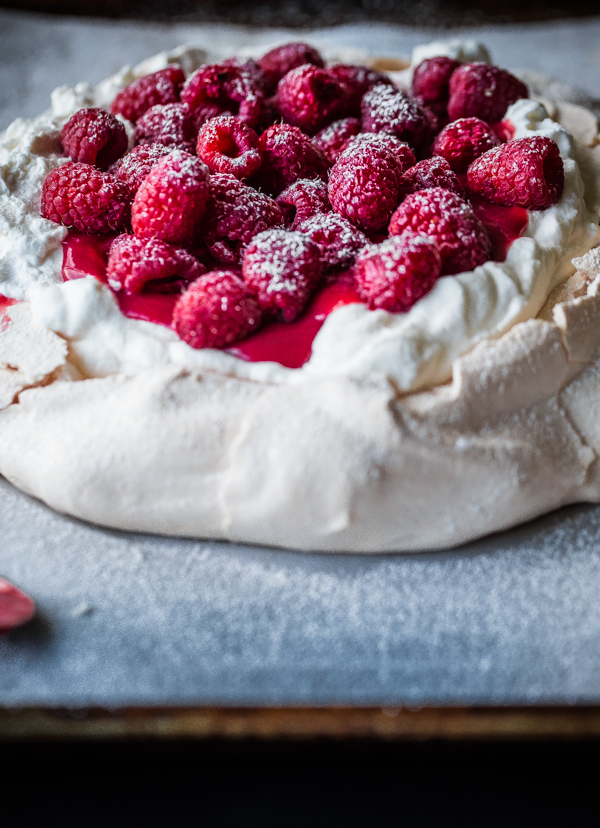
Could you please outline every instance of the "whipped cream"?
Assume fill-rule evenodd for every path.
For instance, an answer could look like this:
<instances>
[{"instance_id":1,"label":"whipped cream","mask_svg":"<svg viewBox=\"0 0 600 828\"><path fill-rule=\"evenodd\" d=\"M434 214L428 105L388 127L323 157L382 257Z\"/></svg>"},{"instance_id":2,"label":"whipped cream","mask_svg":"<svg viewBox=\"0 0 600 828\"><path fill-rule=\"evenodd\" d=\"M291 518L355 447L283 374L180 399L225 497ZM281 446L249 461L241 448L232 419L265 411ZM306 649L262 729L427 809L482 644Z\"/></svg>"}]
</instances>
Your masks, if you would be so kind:
<instances>
[{"instance_id":1,"label":"whipped cream","mask_svg":"<svg viewBox=\"0 0 600 828\"><path fill-rule=\"evenodd\" d=\"M0 147L0 294L30 300L35 321L70 339L70 357L84 375L134 374L152 365L171 364L201 371L208 370L261 382L297 384L324 375L364 376L372 373L388 377L401 392L417 391L449 380L453 362L481 341L499 337L517 323L536 316L555 287L575 271L570 261L600 242L598 220L599 204L587 205L571 136L564 128L549 118L542 104L529 100L518 101L506 112L517 137L543 135L557 141L565 167L565 189L559 202L544 212L531 212L525 234L512 243L505 263L488 262L472 271L439 280L433 290L404 315L369 310L363 305L345 306L331 313L315 339L311 359L300 369L287 369L275 363L248 363L224 352L207 349L197 351L180 341L175 333L163 327L123 317L111 292L92 277L67 283L61 282L61 243L66 230L39 217L39 198L44 177L64 159L58 158L60 127L81 106L107 105L119 90L136 78L178 60L190 72L208 57L198 50L183 48L156 56L133 69L127 67L94 89L86 84L56 89L52 96L52 111L30 121L19 119L7 130ZM468 42L453 41L420 47L413 53L413 66L425 57L444 54L462 59L490 59L482 46Z\"/></svg>"}]
</instances>

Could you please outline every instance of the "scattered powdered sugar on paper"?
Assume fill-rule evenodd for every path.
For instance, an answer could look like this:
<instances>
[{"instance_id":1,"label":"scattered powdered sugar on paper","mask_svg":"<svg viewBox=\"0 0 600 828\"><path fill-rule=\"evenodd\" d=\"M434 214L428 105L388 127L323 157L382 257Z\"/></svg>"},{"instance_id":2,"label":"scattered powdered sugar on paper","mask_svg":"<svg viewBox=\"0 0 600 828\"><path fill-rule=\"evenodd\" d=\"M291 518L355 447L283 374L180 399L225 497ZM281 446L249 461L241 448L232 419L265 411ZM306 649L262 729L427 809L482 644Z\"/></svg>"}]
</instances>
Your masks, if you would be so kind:
<instances>
[{"instance_id":1,"label":"scattered powdered sugar on paper","mask_svg":"<svg viewBox=\"0 0 600 828\"><path fill-rule=\"evenodd\" d=\"M600 638L599 553L600 510L589 507L572 508L513 531L442 555L419 555L378 559L308 556L227 544L166 539L99 530L53 513L0 481L0 520L6 532L0 553L0 572L37 600L38 621L0 641L0 697L5 705L48 704L76 706L177 703L342 703L371 704L595 702L600 676L596 655Z\"/></svg>"}]
</instances>

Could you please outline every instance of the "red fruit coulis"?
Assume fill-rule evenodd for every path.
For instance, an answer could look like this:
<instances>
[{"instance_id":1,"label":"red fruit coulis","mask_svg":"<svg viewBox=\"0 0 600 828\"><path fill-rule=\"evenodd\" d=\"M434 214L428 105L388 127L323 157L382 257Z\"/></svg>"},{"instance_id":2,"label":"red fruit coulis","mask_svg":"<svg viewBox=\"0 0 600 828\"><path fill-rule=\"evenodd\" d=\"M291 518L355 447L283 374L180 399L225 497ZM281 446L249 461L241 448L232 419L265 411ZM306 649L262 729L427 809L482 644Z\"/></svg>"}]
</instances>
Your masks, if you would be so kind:
<instances>
[{"instance_id":1,"label":"red fruit coulis","mask_svg":"<svg viewBox=\"0 0 600 828\"><path fill-rule=\"evenodd\" d=\"M227 350L239 358L250 362L273 361L290 368L299 368L310 358L313 340L329 313L341 306L361 301L356 291L343 278L339 282L329 283L317 293L299 319L291 323L269 322L258 331ZM63 242L63 260L62 277L66 281L91 275L107 285L106 270L109 249L114 235L95 236L70 232ZM504 261L511 243L521 236L527 226L528 214L524 208L498 206L474 196L471 201L476 214L485 225L492 240L492 259L499 262ZM177 295L171 293L143 292L136 295L114 290L121 312L127 317L170 326ZM4 307L2 303L11 305L12 301L0 297L0 313Z\"/></svg>"},{"instance_id":2,"label":"red fruit coulis","mask_svg":"<svg viewBox=\"0 0 600 828\"><path fill-rule=\"evenodd\" d=\"M340 306L361 301L355 290L347 285L334 283L326 286L316 295L300 318L292 323L269 322L258 331L228 350L236 356L247 361L274 361L286 367L295 368L301 367L310 357L313 340L328 314ZM63 263L62 274L65 281L92 275L106 285L106 269L109 249L114 236L97 236L74 233L69 233L63 242ZM145 292L129 295L122 290L113 292L124 316L170 326L177 295Z\"/></svg>"},{"instance_id":3,"label":"red fruit coulis","mask_svg":"<svg viewBox=\"0 0 600 828\"><path fill-rule=\"evenodd\" d=\"M506 258L511 244L523 234L528 225L528 211L521 207L507 207L493 204L479 196L471 195L470 200L474 211L478 218L486 227L492 243L492 261L503 262Z\"/></svg>"},{"instance_id":4,"label":"red fruit coulis","mask_svg":"<svg viewBox=\"0 0 600 828\"><path fill-rule=\"evenodd\" d=\"M0 294L0 315L2 315L8 307L16 303L17 300L11 299Z\"/></svg>"}]
</instances>

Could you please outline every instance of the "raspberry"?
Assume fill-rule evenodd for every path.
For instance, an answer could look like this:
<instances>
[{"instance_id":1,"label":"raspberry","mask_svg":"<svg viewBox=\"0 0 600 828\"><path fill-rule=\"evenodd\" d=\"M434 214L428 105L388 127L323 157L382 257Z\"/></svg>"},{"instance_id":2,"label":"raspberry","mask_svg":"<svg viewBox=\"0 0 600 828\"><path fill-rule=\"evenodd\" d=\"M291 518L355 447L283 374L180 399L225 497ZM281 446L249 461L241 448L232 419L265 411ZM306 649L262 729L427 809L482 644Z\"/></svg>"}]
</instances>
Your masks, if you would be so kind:
<instances>
[{"instance_id":1,"label":"raspberry","mask_svg":"<svg viewBox=\"0 0 600 828\"><path fill-rule=\"evenodd\" d=\"M370 90L362 99L361 110L363 131L377 133L384 132L395 136L401 140L406 142L413 148L418 149L425 145L430 136L430 122L421 105L402 91L386 85L379 85Z\"/></svg>"},{"instance_id":2,"label":"raspberry","mask_svg":"<svg viewBox=\"0 0 600 828\"><path fill-rule=\"evenodd\" d=\"M280 113L285 121L312 135L341 114L346 105L346 95L344 87L324 69L307 63L288 72L279 82L277 89L277 105Z\"/></svg>"},{"instance_id":3,"label":"raspberry","mask_svg":"<svg viewBox=\"0 0 600 828\"><path fill-rule=\"evenodd\" d=\"M433 145L433 154L445 158L455 173L462 174L466 173L469 166L473 161L484 153L500 144L500 139L492 128L486 123L478 118L470 117L456 120L447 125L436 138Z\"/></svg>"},{"instance_id":4,"label":"raspberry","mask_svg":"<svg viewBox=\"0 0 600 828\"><path fill-rule=\"evenodd\" d=\"M551 139L540 136L534 136L511 141L489 151L473 162L468 171L468 185L471 190L497 204L508 206L516 205L530 209L543 210L555 204L562 194L564 187L564 168L558 145Z\"/></svg>"},{"instance_id":5,"label":"raspberry","mask_svg":"<svg viewBox=\"0 0 600 828\"><path fill-rule=\"evenodd\" d=\"M135 122L149 109L154 106L178 102L181 88L185 80L185 75L182 69L176 65L171 65L162 70L145 76L134 81L116 96L111 106L111 111L115 114L120 114L130 121Z\"/></svg>"},{"instance_id":6,"label":"raspberry","mask_svg":"<svg viewBox=\"0 0 600 828\"><path fill-rule=\"evenodd\" d=\"M259 88L266 94L269 90L267 80L265 74L259 65L258 62L251 58L242 61L237 57L232 57L226 59L222 62L224 66L229 66L238 68Z\"/></svg>"},{"instance_id":7,"label":"raspberry","mask_svg":"<svg viewBox=\"0 0 600 828\"><path fill-rule=\"evenodd\" d=\"M300 179L288 187L277 197L276 202L280 207L290 229L295 230L298 223L317 214L326 213L332 210L328 199L327 186L322 180L316 180Z\"/></svg>"},{"instance_id":8,"label":"raspberry","mask_svg":"<svg viewBox=\"0 0 600 828\"><path fill-rule=\"evenodd\" d=\"M287 322L291 322L301 313L320 278L322 268L320 251L317 245L301 233L277 229L273 229L261 233L255 237L245 250L242 265L243 278L256 295L261 308Z\"/></svg>"},{"instance_id":9,"label":"raspberry","mask_svg":"<svg viewBox=\"0 0 600 828\"><path fill-rule=\"evenodd\" d=\"M391 135L386 133L360 133L355 137L349 139L343 148L343 152L351 146L357 147L359 146L371 148L374 152L385 151L391 154L394 160L399 178L403 172L416 163L416 158L414 152L406 143Z\"/></svg>"},{"instance_id":10,"label":"raspberry","mask_svg":"<svg viewBox=\"0 0 600 828\"><path fill-rule=\"evenodd\" d=\"M348 221L336 213L321 213L297 222L297 230L307 235L320 249L324 272L328 272L346 269L352 265L358 253L370 244L368 238L357 228Z\"/></svg>"},{"instance_id":11,"label":"raspberry","mask_svg":"<svg viewBox=\"0 0 600 828\"><path fill-rule=\"evenodd\" d=\"M107 267L107 278L111 287L116 290L124 289L127 293L139 293L152 282L151 286L154 291L171 292L180 292L182 288L202 275L206 269L196 258L186 251L168 244L158 239L142 240L135 236L124 234L116 238L111 245Z\"/></svg>"},{"instance_id":12,"label":"raspberry","mask_svg":"<svg viewBox=\"0 0 600 828\"><path fill-rule=\"evenodd\" d=\"M30 597L2 578L0 578L0 636L7 633L30 620L35 615L35 607L34 603Z\"/></svg>"},{"instance_id":13,"label":"raspberry","mask_svg":"<svg viewBox=\"0 0 600 828\"><path fill-rule=\"evenodd\" d=\"M242 279L234 271L211 271L193 282L177 301L173 314L173 327L181 339L194 348L223 348L245 337L260 326L262 314L258 302Z\"/></svg>"},{"instance_id":14,"label":"raspberry","mask_svg":"<svg viewBox=\"0 0 600 828\"><path fill-rule=\"evenodd\" d=\"M219 105L222 112L229 112L251 127L258 124L263 116L265 95L249 74L239 67L220 64L211 64L200 67L186 82L181 91L181 101L189 106L192 111L207 104Z\"/></svg>"},{"instance_id":15,"label":"raspberry","mask_svg":"<svg viewBox=\"0 0 600 828\"><path fill-rule=\"evenodd\" d=\"M361 125L359 119L353 117L349 117L334 122L317 133L312 139L312 143L323 152L331 164L335 163L339 155L349 139L359 134L361 130Z\"/></svg>"},{"instance_id":16,"label":"raspberry","mask_svg":"<svg viewBox=\"0 0 600 828\"><path fill-rule=\"evenodd\" d=\"M386 85L393 86L391 79L383 73L365 66L346 64L336 64L328 68L329 74L337 80L344 88L346 94L347 106L348 111L353 115L359 116L362 97L376 85Z\"/></svg>"},{"instance_id":17,"label":"raspberry","mask_svg":"<svg viewBox=\"0 0 600 828\"><path fill-rule=\"evenodd\" d=\"M194 155L197 131L188 107L184 104L178 103L173 103L162 105L157 105L149 109L137 122L134 135L137 144L152 143L158 143L190 153Z\"/></svg>"},{"instance_id":18,"label":"raspberry","mask_svg":"<svg viewBox=\"0 0 600 828\"><path fill-rule=\"evenodd\" d=\"M220 115L232 116L232 113L224 109L221 105L214 103L206 103L199 106L190 112L195 127L197 131L209 120Z\"/></svg>"},{"instance_id":19,"label":"raspberry","mask_svg":"<svg viewBox=\"0 0 600 828\"><path fill-rule=\"evenodd\" d=\"M335 211L366 232L380 230L385 226L398 202L400 181L403 172L415 162L415 157L409 147L390 136L382 140L377 136L363 138L359 136L351 141L349 145L341 154L331 171L328 187L330 201Z\"/></svg>"},{"instance_id":20,"label":"raspberry","mask_svg":"<svg viewBox=\"0 0 600 828\"><path fill-rule=\"evenodd\" d=\"M200 129L197 142L197 154L207 165L212 172L232 174L238 179L249 178L260 166L262 158L258 145L258 137L254 131L237 118L230 116L220 116L211 119Z\"/></svg>"},{"instance_id":21,"label":"raspberry","mask_svg":"<svg viewBox=\"0 0 600 828\"><path fill-rule=\"evenodd\" d=\"M77 111L68 121L63 128L61 134L61 141L64 152L74 161L94 165L104 171L127 151L128 141L124 126L111 114L99 108L90 108Z\"/></svg>"},{"instance_id":22,"label":"raspberry","mask_svg":"<svg viewBox=\"0 0 600 828\"><path fill-rule=\"evenodd\" d=\"M443 118L446 114L449 97L449 83L451 75L462 64L457 60L443 56L437 56L422 61L413 71L411 94L423 105L428 107L439 117Z\"/></svg>"},{"instance_id":23,"label":"raspberry","mask_svg":"<svg viewBox=\"0 0 600 828\"><path fill-rule=\"evenodd\" d=\"M160 159L169 154L172 150L162 144L154 143L149 143L136 146L109 170L117 179L124 183L128 190L131 201L139 187L152 168Z\"/></svg>"},{"instance_id":24,"label":"raspberry","mask_svg":"<svg viewBox=\"0 0 600 828\"><path fill-rule=\"evenodd\" d=\"M465 271L470 271L490 258L491 244L486 229L476 217L470 204L456 194L441 188L433 188L419 191L406 197L392 217L389 227L390 236L402 235L406 230L411 229L418 233L430 236L435 240L442 258L442 275L453 274Z\"/></svg>"},{"instance_id":25,"label":"raspberry","mask_svg":"<svg viewBox=\"0 0 600 828\"><path fill-rule=\"evenodd\" d=\"M263 72L268 92L274 92L280 79L290 71L304 64L311 64L323 68L325 63L317 50L307 44L299 42L294 42L277 47L271 50L258 60L258 65Z\"/></svg>"},{"instance_id":26,"label":"raspberry","mask_svg":"<svg viewBox=\"0 0 600 828\"><path fill-rule=\"evenodd\" d=\"M372 246L358 257L354 270L357 292L370 309L381 309L395 313L408 311L416 302L431 290L441 273L441 257L434 240L429 236L407 231L402 236L389 238L380 244Z\"/></svg>"},{"instance_id":27,"label":"raspberry","mask_svg":"<svg viewBox=\"0 0 600 828\"><path fill-rule=\"evenodd\" d=\"M201 227L201 233L210 251L215 258L229 265L238 265L241 251L258 233L283 224L283 216L277 204L268 196L239 181L233 176L225 174L213 174L210 179L210 196L205 218Z\"/></svg>"},{"instance_id":28,"label":"raspberry","mask_svg":"<svg viewBox=\"0 0 600 828\"><path fill-rule=\"evenodd\" d=\"M89 165L77 162L67 162L49 173L43 184L41 204L41 215L45 218L84 233L105 233L120 230L127 224L129 218L130 202L126 186L108 173L103 173Z\"/></svg>"},{"instance_id":29,"label":"raspberry","mask_svg":"<svg viewBox=\"0 0 600 828\"><path fill-rule=\"evenodd\" d=\"M489 123L495 123L503 118L509 105L520 99L529 97L526 85L504 69L483 63L468 63L458 68L452 75L449 86L450 96L448 107L448 114L451 120L467 117L477 117Z\"/></svg>"},{"instance_id":30,"label":"raspberry","mask_svg":"<svg viewBox=\"0 0 600 828\"><path fill-rule=\"evenodd\" d=\"M267 128L277 123L281 123L281 118L277 106L276 96L265 99L264 103L262 116L258 124L254 127L258 135L262 134Z\"/></svg>"},{"instance_id":31,"label":"raspberry","mask_svg":"<svg viewBox=\"0 0 600 828\"><path fill-rule=\"evenodd\" d=\"M255 184L271 194L276 195L300 178L315 178L326 179L329 167L329 163L324 155L299 128L285 124L275 124L267 129L259 138L259 147L263 156L261 168L255 178Z\"/></svg>"},{"instance_id":32,"label":"raspberry","mask_svg":"<svg viewBox=\"0 0 600 828\"><path fill-rule=\"evenodd\" d=\"M464 187L446 159L441 157L433 157L419 162L408 170L402 177L400 188L400 202L409 194L425 189L440 187L464 197L465 193Z\"/></svg>"},{"instance_id":33,"label":"raspberry","mask_svg":"<svg viewBox=\"0 0 600 828\"><path fill-rule=\"evenodd\" d=\"M132 205L132 226L135 234L142 238L155 237L171 243L185 245L192 242L198 225L205 212L209 194L209 170L198 158L176 149L156 164L144 180L137 192Z\"/></svg>"}]
</instances>

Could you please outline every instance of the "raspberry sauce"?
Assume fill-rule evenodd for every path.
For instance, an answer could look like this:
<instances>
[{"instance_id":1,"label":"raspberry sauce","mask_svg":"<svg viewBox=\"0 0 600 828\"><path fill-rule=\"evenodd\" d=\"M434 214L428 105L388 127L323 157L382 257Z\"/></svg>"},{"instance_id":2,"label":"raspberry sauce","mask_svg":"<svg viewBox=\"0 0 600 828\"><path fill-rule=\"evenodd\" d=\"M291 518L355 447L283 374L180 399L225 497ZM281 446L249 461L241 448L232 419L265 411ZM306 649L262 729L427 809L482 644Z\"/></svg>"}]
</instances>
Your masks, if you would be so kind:
<instances>
[{"instance_id":1,"label":"raspberry sauce","mask_svg":"<svg viewBox=\"0 0 600 828\"><path fill-rule=\"evenodd\" d=\"M290 368L300 368L310 357L313 340L328 314L340 306L361 301L354 289L346 284L336 283L325 287L315 296L299 319L291 323L273 322L265 324L259 331L227 350L237 357L249 361L273 361ZM106 269L109 249L114 235L96 236L70 232L63 241L63 260L62 277L66 281L91 275L106 285ZM178 298L177 294L150 293L128 294L123 291L113 291L121 311L125 316L164 325L170 328L174 306Z\"/></svg>"},{"instance_id":2,"label":"raspberry sauce","mask_svg":"<svg viewBox=\"0 0 600 828\"><path fill-rule=\"evenodd\" d=\"M527 227L528 221L528 212L525 208L513 206L509 207L494 204L478 196L472 194L470 198L473 209L476 215L485 226L492 242L492 260L498 262L504 262L512 242L521 236Z\"/></svg>"},{"instance_id":3,"label":"raspberry sauce","mask_svg":"<svg viewBox=\"0 0 600 828\"><path fill-rule=\"evenodd\" d=\"M318 292L298 319L291 323L273 322L267 324L255 333L228 349L229 352L242 359L253 362L264 361L274 361L288 368L299 368L309 359L314 339L329 313L344 305L362 302L354 288L342 283L333 283L326 286Z\"/></svg>"},{"instance_id":4,"label":"raspberry sauce","mask_svg":"<svg viewBox=\"0 0 600 828\"><path fill-rule=\"evenodd\" d=\"M0 316L3 315L7 308L12 305L15 304L17 300L12 299L4 296L0 294Z\"/></svg>"},{"instance_id":5,"label":"raspberry sauce","mask_svg":"<svg viewBox=\"0 0 600 828\"><path fill-rule=\"evenodd\" d=\"M62 277L66 281L91 275L103 283L107 285L106 270L110 246L115 236L111 235L98 236L74 233L68 233L63 242L63 260ZM174 307L179 295L164 293L150 293L128 294L123 291L113 291L122 313L127 317L152 322L170 327Z\"/></svg>"},{"instance_id":6,"label":"raspberry sauce","mask_svg":"<svg viewBox=\"0 0 600 828\"><path fill-rule=\"evenodd\" d=\"M356 291L344 279L324 287L317 293L301 316L292 323L269 322L256 332L227 350L239 358L250 362L273 361L290 368L299 368L310 358L313 340L329 313L341 306L361 301ZM106 270L109 249L114 235L95 236L70 232L63 242L63 263L62 276L65 281L91 275L107 285ZM473 195L472 202L476 214L488 230L492 241L492 257L494 261L504 261L511 243L522 235L527 226L529 213L524 208L495 205ZM123 291L113 291L122 313L127 317L151 322L170 327L177 294L152 292L128 294ZM0 297L0 313L13 301Z\"/></svg>"}]
</instances>

